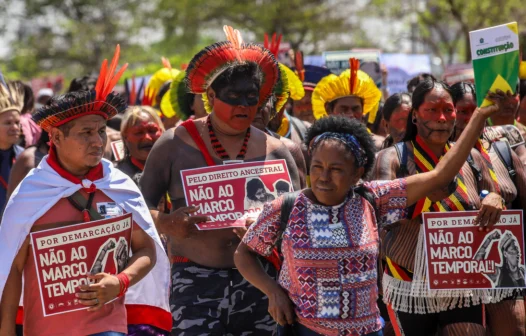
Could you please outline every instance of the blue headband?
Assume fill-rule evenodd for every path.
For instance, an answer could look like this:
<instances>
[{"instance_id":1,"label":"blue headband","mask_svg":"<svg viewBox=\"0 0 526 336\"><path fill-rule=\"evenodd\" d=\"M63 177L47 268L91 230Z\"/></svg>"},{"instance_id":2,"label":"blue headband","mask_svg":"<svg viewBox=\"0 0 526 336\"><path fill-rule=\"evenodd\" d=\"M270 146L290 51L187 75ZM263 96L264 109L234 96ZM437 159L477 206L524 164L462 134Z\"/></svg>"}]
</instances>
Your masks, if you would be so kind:
<instances>
[{"instance_id":1,"label":"blue headband","mask_svg":"<svg viewBox=\"0 0 526 336\"><path fill-rule=\"evenodd\" d=\"M313 139L311 146L310 145L309 150L310 154L322 140L332 139L337 140L343 143L346 147L350 149L356 160L358 167L364 167L367 163L367 158L366 153L354 135L346 133L326 132Z\"/></svg>"}]
</instances>

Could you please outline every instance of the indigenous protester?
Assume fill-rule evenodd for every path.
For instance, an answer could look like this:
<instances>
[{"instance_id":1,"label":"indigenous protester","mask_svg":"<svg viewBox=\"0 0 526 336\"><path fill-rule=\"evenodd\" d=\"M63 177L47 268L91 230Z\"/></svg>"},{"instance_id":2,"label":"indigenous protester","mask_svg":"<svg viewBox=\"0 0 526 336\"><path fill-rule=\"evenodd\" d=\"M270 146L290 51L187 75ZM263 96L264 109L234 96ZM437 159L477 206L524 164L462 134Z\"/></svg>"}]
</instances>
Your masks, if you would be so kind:
<instances>
[{"instance_id":1,"label":"indigenous protester","mask_svg":"<svg viewBox=\"0 0 526 336\"><path fill-rule=\"evenodd\" d=\"M23 148L17 145L20 134L20 119L24 104L24 89L22 83L18 82L14 82L6 83L3 78L0 72L0 219L7 201L8 183L11 170L13 165L18 157L22 153Z\"/></svg>"},{"instance_id":2,"label":"indigenous protester","mask_svg":"<svg viewBox=\"0 0 526 336\"><path fill-rule=\"evenodd\" d=\"M384 228L381 253L385 258L382 279L383 297L388 309L390 320L397 334L406 335L434 335L439 328L442 335L485 335L483 303L498 302L513 292L507 289L491 290L451 290L431 291L425 279L426 261L421 213L427 211L435 212L479 210L480 230L486 230L497 222L503 208L501 196L493 192L495 185L482 155L472 148L483 130L480 126L470 142L471 153L463 157L461 169L448 167L457 175L453 183L448 186L447 190L437 190L436 194L426 197L419 197L417 203L411 210L407 220L403 220ZM458 141L453 147L448 140L452 135L456 119L455 107L449 85L428 78L420 83L413 93L411 113L407 121L406 133L402 142L378 153L377 161L373 171L373 179L384 180L392 180L402 177L420 176L425 173L436 171L450 152L460 146L464 146L466 132L471 128L474 116L486 109L477 109ZM500 96L489 95L488 99L497 104L491 108L492 113L498 111L502 100ZM481 201L480 195L483 190L491 192Z\"/></svg>"},{"instance_id":3,"label":"indigenous protester","mask_svg":"<svg viewBox=\"0 0 526 336\"><path fill-rule=\"evenodd\" d=\"M20 124L23 138L20 145L25 148L35 145L38 141L42 132L41 128L32 120L32 114L33 114L35 105L33 91L30 86L25 84L21 83L24 89L24 106L22 110L21 115Z\"/></svg>"},{"instance_id":4,"label":"indigenous protester","mask_svg":"<svg viewBox=\"0 0 526 336\"><path fill-rule=\"evenodd\" d=\"M518 156L511 149L506 141L488 143L483 136L476 144L474 148L481 154L494 180L496 190L502 197L508 209L526 209L526 172ZM520 290L516 290L511 296L497 303L486 305L487 325L492 335L524 335L526 331L526 322L524 301L520 294ZM460 137L476 109L476 92L474 86L470 83L459 82L451 86L452 95L456 108L457 120L454 133L456 140ZM510 162L506 162L505 157L509 157Z\"/></svg>"},{"instance_id":5,"label":"indigenous protester","mask_svg":"<svg viewBox=\"0 0 526 336\"><path fill-rule=\"evenodd\" d=\"M123 118L121 126L121 135L124 143L125 157L123 160L117 163L117 168L128 175L137 185L143 172L145 163L152 148L164 131L164 127L155 109L147 106L134 106L128 108Z\"/></svg>"},{"instance_id":6,"label":"indigenous protester","mask_svg":"<svg viewBox=\"0 0 526 336\"><path fill-rule=\"evenodd\" d=\"M419 200L448 185L463 164L486 119L496 108L490 107L478 111L463 137L463 142L447 153L434 171L392 181L378 181L359 183L371 170L375 159L375 145L365 125L359 121L340 116L331 116L317 120L309 131L306 141L312 156L311 171L312 187L295 194L288 195L266 204L256 223L249 228L235 254L236 265L244 277L269 297L269 311L279 324L278 335L292 334L290 328L297 335L382 335L380 315L376 303L377 295L377 262L379 243L377 225L384 226L406 218L409 212L407 208ZM268 256L280 238L283 266L277 282L265 273L256 258L256 254Z\"/></svg>"},{"instance_id":7,"label":"indigenous protester","mask_svg":"<svg viewBox=\"0 0 526 336\"><path fill-rule=\"evenodd\" d=\"M398 142L402 141L405 134L407 120L411 109L411 96L406 93L397 93L389 97L385 102L382 109L383 124L386 130L387 136L383 144L382 149L387 148Z\"/></svg>"},{"instance_id":8,"label":"indigenous protester","mask_svg":"<svg viewBox=\"0 0 526 336\"><path fill-rule=\"evenodd\" d=\"M19 184L33 168L36 168L44 157L48 154L50 148L49 144L50 140L48 132L42 132L41 128L33 121L32 114L27 113L21 117L21 124L24 135L27 138L24 131L24 120L29 120L29 125L34 125L40 132L36 143L25 147L27 147L19 156L12 168L8 186L8 196L10 196ZM89 91L94 89L97 81L97 77L87 76L75 78L71 81L68 92ZM106 128L109 141L107 142L118 140L115 137L114 131L108 127ZM25 93L27 95L30 89L32 91L30 87L26 86ZM29 116L29 119L24 119L26 115ZM36 129L31 126L31 131ZM110 119L115 120L117 116ZM23 100L27 101L26 96ZM111 146L109 150L111 151Z\"/></svg>"},{"instance_id":9,"label":"indigenous protester","mask_svg":"<svg viewBox=\"0 0 526 336\"><path fill-rule=\"evenodd\" d=\"M506 97L503 101L499 113L495 114L492 118L488 120L488 125L493 126L505 126L509 127L512 125L516 127L519 131L523 138L526 138L526 126L523 125L516 120L517 114L519 107L519 93L515 94L509 91L508 92L504 92L500 90L496 90L496 93ZM526 144L522 144L515 147L514 150L521 160L524 165L526 165ZM507 134L506 137L513 135L511 134ZM491 139L492 141L498 139Z\"/></svg>"},{"instance_id":10,"label":"indigenous protester","mask_svg":"<svg viewBox=\"0 0 526 336\"><path fill-rule=\"evenodd\" d=\"M287 103L291 98L296 100L301 99L305 92L302 82L295 73L284 64L279 63L280 75L280 79L276 85L273 94L267 103L263 107L259 108L252 123L252 125L264 132L281 140L288 149L293 157L299 172L300 182L300 187L304 188L306 184L306 180L307 170L304 155L302 151L301 145L296 144L295 142L272 131L268 128L269 122L275 118L278 113L283 113ZM270 43L266 33L264 47L271 51L277 60L279 48L280 34L277 38L275 33Z\"/></svg>"},{"instance_id":11,"label":"indigenous protester","mask_svg":"<svg viewBox=\"0 0 526 336\"><path fill-rule=\"evenodd\" d=\"M315 120L313 113L311 100L313 91L320 80L325 77L331 74L330 70L326 68L310 65L304 65L303 60L303 55L301 51L297 51L295 57L295 71L303 83L305 94L301 99L292 101L292 115L301 120L312 124Z\"/></svg>"},{"instance_id":12,"label":"indigenous protester","mask_svg":"<svg viewBox=\"0 0 526 336\"><path fill-rule=\"evenodd\" d=\"M350 118L357 119L365 123L369 120L375 120L382 94L370 76L361 70L359 70L359 61L355 59L350 59L350 69L343 72L338 76L332 74L323 78L316 86L312 95L312 102L314 117L319 119L328 115L341 115ZM384 138L378 135L372 134L377 149L381 149Z\"/></svg>"},{"instance_id":13,"label":"indigenous protester","mask_svg":"<svg viewBox=\"0 0 526 336\"><path fill-rule=\"evenodd\" d=\"M284 98L286 94L279 98L281 93L277 92L277 103L285 108L276 109L276 114L268 124L268 128L282 137L289 139L301 146L306 135L307 129L311 125L309 122L303 121L293 116L287 112L291 112L289 101L300 100L304 97L305 91L301 81L290 68L280 63L279 65L282 78L287 78L287 80L282 80L283 85L278 85L278 87L287 87L288 97ZM277 60L279 48L282 35L277 36L274 33L270 42L266 33L265 38L264 47L270 50ZM284 101L280 101L283 97Z\"/></svg>"},{"instance_id":14,"label":"indigenous protester","mask_svg":"<svg viewBox=\"0 0 526 336\"><path fill-rule=\"evenodd\" d=\"M100 77L94 90L74 92L54 98L34 115L35 122L50 134L51 146L49 153L31 173L24 179L13 193L6 208L4 219L0 227L0 289L1 296L0 317L0 335L14 334L16 313L20 297L23 290L24 322L24 334L32 335L152 335L152 330L159 331L172 329L168 302L169 264L145 202L135 184L125 175L113 167L112 163L101 158L106 144L106 121L127 107L125 100L111 91L126 67L122 67L118 73L114 75L118 62L119 46L109 68L106 60L102 65ZM78 304L87 308L70 312L65 315L55 314L45 316L40 293L35 259L31 256L34 246L29 243L29 233L101 219L103 214L91 206L98 203L104 203L118 214L131 213L134 225L131 240L132 255L119 263L118 276L105 273L97 267L92 268L93 272L86 275L91 283L75 288ZM148 320L147 324L137 325L133 319L140 315Z\"/></svg>"},{"instance_id":15,"label":"indigenous protester","mask_svg":"<svg viewBox=\"0 0 526 336\"><path fill-rule=\"evenodd\" d=\"M285 159L294 189L300 188L298 173L293 159L287 148L278 140L250 126L258 109L266 103L279 79L279 67L272 54L262 46L242 42L239 32L225 25L228 41L210 45L194 56L186 71L186 81L190 92L205 97L205 107L212 112L205 118L188 120L177 127L166 131L156 143L148 158L140 185L160 232L168 235L172 250L172 287L171 304L174 323L172 335L223 334L241 335L249 329L252 335L271 335L276 327L266 308L267 298L258 290L249 284L234 267L233 255L240 240L231 229L198 231L194 224L208 221L206 216L194 215L200 208L187 206L182 186L181 171L190 169L224 164L233 159L246 162ZM167 191L174 207L172 214L164 214L155 210L160 199ZM269 263L265 263L266 270L273 275L274 269Z\"/></svg>"},{"instance_id":16,"label":"indigenous protester","mask_svg":"<svg viewBox=\"0 0 526 336\"><path fill-rule=\"evenodd\" d=\"M89 91L94 89L97 82L97 77L89 76L84 76L82 77L74 78L70 84L68 91L68 93L74 92L85 91ZM111 143L115 141L121 140L120 133L117 129L112 128L107 125L106 130L108 140L104 152L104 158L110 160L114 160L114 156L111 147ZM113 119L120 117L120 114L117 114Z\"/></svg>"}]
</instances>

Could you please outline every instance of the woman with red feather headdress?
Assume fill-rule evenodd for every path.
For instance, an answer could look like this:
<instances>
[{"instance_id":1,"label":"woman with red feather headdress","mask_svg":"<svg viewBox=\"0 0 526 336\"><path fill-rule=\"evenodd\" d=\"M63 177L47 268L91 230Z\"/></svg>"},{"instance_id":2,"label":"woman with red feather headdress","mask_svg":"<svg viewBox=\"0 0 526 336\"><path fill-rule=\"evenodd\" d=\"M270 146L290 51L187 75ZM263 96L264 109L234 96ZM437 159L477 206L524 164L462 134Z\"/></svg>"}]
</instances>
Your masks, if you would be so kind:
<instances>
[{"instance_id":1,"label":"woman with red feather headdress","mask_svg":"<svg viewBox=\"0 0 526 336\"><path fill-rule=\"evenodd\" d=\"M270 51L259 45L243 42L238 31L224 26L228 41L213 44L195 55L186 70L186 83L190 92L197 95L203 95L209 116L184 122L181 126L165 132L153 148L147 161L140 183L141 189L152 210L167 191L173 204L173 213L165 214L150 210L160 231L168 236L171 248L172 268L172 289L171 304L174 323L173 334L227 334L240 335L249 330L255 335L272 335L275 325L266 309L267 298L257 289L249 285L235 268L233 255L240 240L231 228L209 231L197 231L195 224L206 221L208 217L196 214L198 207L187 207L180 174L183 170L223 164L231 160L256 161L282 159L286 161L294 188L299 188L298 172L290 153L280 141L251 126L258 108L264 105L272 94L280 75L278 64ZM270 263L263 261L268 273L275 272Z\"/></svg>"},{"instance_id":2,"label":"woman with red feather headdress","mask_svg":"<svg viewBox=\"0 0 526 336\"><path fill-rule=\"evenodd\" d=\"M33 116L34 121L50 136L51 147L47 156L33 169L12 194L5 210L0 230L0 286L1 301L0 312L0 335L14 334L17 308L23 290L24 334L29 335L100 335L147 335L129 332L128 326L130 316L136 315L147 316L149 324L167 331L171 329L171 318L168 301L169 263L143 197L133 181L114 167L110 161L102 158L107 139L106 132L107 120L126 109L126 101L112 90L126 68L126 64L117 72L119 45L110 66L104 60L95 90L74 92L54 98ZM45 304L46 292L41 286L36 255L31 257L36 246L29 243L29 233L59 228L64 230L75 224L86 223L86 230L95 231L96 221L105 218L109 220L125 213L132 213L133 233L129 241L109 239L100 247L93 243L83 245L86 256L97 256L92 265L84 271L82 265L88 263L88 259L77 256L76 260L72 250L70 260L60 258L60 265L48 270L47 281L55 281L47 285L49 296L57 301ZM55 314L61 307L71 307L62 314ZM65 244L54 253L64 252ZM76 295L66 299L64 295ZM131 256L127 247L131 245Z\"/></svg>"}]
</instances>

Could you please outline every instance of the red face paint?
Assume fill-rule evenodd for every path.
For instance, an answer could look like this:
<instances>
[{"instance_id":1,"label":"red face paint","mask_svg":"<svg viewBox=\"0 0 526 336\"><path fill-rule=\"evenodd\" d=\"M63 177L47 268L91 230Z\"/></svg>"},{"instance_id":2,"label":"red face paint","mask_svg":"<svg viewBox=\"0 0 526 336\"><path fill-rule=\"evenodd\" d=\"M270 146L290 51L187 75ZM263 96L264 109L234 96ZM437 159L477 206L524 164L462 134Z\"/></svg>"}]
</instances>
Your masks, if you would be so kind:
<instances>
[{"instance_id":1,"label":"red face paint","mask_svg":"<svg viewBox=\"0 0 526 336\"><path fill-rule=\"evenodd\" d=\"M456 106L457 114L457 120L456 127L457 131L463 130L467 125L477 107L473 95L468 92L461 100L457 102Z\"/></svg>"},{"instance_id":2,"label":"red face paint","mask_svg":"<svg viewBox=\"0 0 526 336\"><path fill-rule=\"evenodd\" d=\"M214 112L219 119L226 124L234 129L239 130L245 130L249 128L256 115L257 111L257 106L234 106L226 103L222 101L216 97L214 100L214 104L213 108Z\"/></svg>"},{"instance_id":3,"label":"red face paint","mask_svg":"<svg viewBox=\"0 0 526 336\"><path fill-rule=\"evenodd\" d=\"M133 126L129 128L126 137L129 142L136 144L140 144L146 142L155 143L160 136L161 136L162 132L161 128L153 122L148 122L142 121L137 125Z\"/></svg>"},{"instance_id":4,"label":"red face paint","mask_svg":"<svg viewBox=\"0 0 526 336\"><path fill-rule=\"evenodd\" d=\"M407 126L407 122L411 108L411 106L407 104L403 104L396 109L395 109L391 115L388 126L388 131L392 138L397 142L401 141L405 134Z\"/></svg>"},{"instance_id":5,"label":"red face paint","mask_svg":"<svg viewBox=\"0 0 526 336\"><path fill-rule=\"evenodd\" d=\"M389 125L390 127L395 129L399 131L405 131L407 124L407 119L408 119L411 108L408 104L403 104L392 113L390 118Z\"/></svg>"},{"instance_id":6,"label":"red face paint","mask_svg":"<svg viewBox=\"0 0 526 336\"><path fill-rule=\"evenodd\" d=\"M432 102L424 102L418 110L420 117L425 121L445 122L452 121L456 120L456 111L452 101L449 101L440 99L440 100Z\"/></svg>"}]
</instances>

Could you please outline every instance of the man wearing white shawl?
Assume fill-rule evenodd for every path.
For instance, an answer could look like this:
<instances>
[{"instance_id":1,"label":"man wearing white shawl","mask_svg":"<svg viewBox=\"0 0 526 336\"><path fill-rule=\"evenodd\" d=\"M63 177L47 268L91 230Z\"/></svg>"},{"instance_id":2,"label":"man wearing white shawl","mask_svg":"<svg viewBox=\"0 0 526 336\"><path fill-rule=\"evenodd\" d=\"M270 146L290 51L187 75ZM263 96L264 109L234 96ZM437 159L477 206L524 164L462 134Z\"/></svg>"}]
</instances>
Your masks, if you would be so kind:
<instances>
[{"instance_id":1,"label":"man wearing white shawl","mask_svg":"<svg viewBox=\"0 0 526 336\"><path fill-rule=\"evenodd\" d=\"M33 118L46 131L50 133L51 145L50 153L22 182L13 194L7 205L0 230L0 286L1 303L0 310L0 335L14 335L15 319L21 292L24 298L24 333L28 335L146 335L133 326L140 325L163 335L163 331L171 330L171 316L168 301L169 275L169 263L143 197L133 182L124 174L113 167L112 163L102 158L107 139L105 130L107 120L126 108L126 101L118 95L110 92L124 70L125 66L115 75L119 51L119 46L108 70L105 61L95 90L72 93L53 99L51 103L39 110ZM78 303L88 308L62 314L44 316L29 236L30 232L88 222L100 218L94 206L101 203L111 205L113 214L131 213L134 224L131 241L132 254L123 270L117 275L102 273L86 275L95 282L76 288ZM88 200L83 203L77 201L81 198Z\"/></svg>"}]
</instances>

